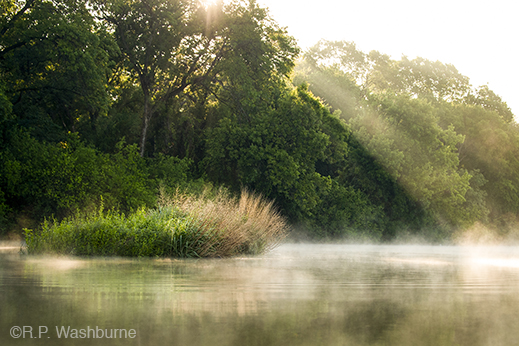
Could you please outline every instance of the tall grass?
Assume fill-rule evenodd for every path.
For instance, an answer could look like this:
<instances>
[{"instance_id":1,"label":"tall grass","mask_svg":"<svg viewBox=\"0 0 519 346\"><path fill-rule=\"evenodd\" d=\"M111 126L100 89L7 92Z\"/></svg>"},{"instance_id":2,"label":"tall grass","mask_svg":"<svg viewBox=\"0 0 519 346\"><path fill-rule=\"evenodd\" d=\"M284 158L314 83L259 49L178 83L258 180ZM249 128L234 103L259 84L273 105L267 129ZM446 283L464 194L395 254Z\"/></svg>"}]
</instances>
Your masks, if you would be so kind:
<instances>
[{"instance_id":1,"label":"tall grass","mask_svg":"<svg viewBox=\"0 0 519 346\"><path fill-rule=\"evenodd\" d=\"M171 196L161 194L158 208L148 210L142 209L128 215L100 210L88 215L81 215L58 222L45 222L39 231L25 230L28 254L51 253L94 256L183 257L225 257L242 254L260 254L272 249L284 238L287 224L284 218L277 212L272 204L261 197L243 190L239 199L233 198L221 190L214 193L206 193L196 196L178 192Z\"/></svg>"}]
</instances>

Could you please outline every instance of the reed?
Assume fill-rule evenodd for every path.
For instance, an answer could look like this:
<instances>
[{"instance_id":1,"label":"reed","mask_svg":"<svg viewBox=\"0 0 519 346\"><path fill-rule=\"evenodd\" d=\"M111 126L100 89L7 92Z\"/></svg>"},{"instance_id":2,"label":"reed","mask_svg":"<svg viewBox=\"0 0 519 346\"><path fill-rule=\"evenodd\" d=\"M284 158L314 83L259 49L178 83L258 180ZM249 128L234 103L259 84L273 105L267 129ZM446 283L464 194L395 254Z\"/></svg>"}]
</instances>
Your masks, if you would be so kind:
<instances>
[{"instance_id":1,"label":"reed","mask_svg":"<svg viewBox=\"0 0 519 346\"><path fill-rule=\"evenodd\" d=\"M27 252L32 254L49 253L94 256L179 257L183 258L202 257L226 257L243 254L260 254L270 250L281 242L285 237L287 226L285 219L276 211L272 203L243 189L240 198L233 198L222 190L218 190L215 194L207 192L197 196L179 192L169 196L161 192L158 208L152 209L141 209L128 215L102 210L86 215L77 215L59 222L44 222L39 231L25 230Z\"/></svg>"}]
</instances>

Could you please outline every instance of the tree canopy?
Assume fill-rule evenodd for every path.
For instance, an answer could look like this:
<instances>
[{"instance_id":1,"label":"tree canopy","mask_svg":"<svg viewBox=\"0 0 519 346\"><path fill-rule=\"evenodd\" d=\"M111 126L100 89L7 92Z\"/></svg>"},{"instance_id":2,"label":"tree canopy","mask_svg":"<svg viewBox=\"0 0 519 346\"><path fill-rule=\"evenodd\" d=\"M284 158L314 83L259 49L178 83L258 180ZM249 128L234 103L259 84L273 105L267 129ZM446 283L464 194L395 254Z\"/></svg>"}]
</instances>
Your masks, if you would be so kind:
<instances>
[{"instance_id":1,"label":"tree canopy","mask_svg":"<svg viewBox=\"0 0 519 346\"><path fill-rule=\"evenodd\" d=\"M17 230L50 216L61 218L79 211L96 210L100 205L126 212L143 206L156 207L158 192L185 189L194 193L211 186L225 188L238 195L244 187L270 198L296 229L316 238L359 237L390 240L400 236L419 234L435 240L445 239L478 223L510 230L519 211L519 131L508 105L487 86L475 87L454 66L421 58L395 60L379 52L360 52L352 42L319 42L302 55L294 40L253 0L239 0L208 5L196 0L65 0L3 0L0 14L0 233Z\"/></svg>"},{"instance_id":2,"label":"tree canopy","mask_svg":"<svg viewBox=\"0 0 519 346\"><path fill-rule=\"evenodd\" d=\"M368 53L360 52L353 43L321 41L306 52L303 61L297 68L296 83L308 81L311 90L332 108L341 111L341 116L351 126L352 134L414 200L433 216L436 221L451 228L468 228L476 222L498 223L517 213L514 190L518 187L507 171L515 165L514 154L518 132L512 113L504 101L486 86L473 88L468 77L461 75L454 66L419 58L411 60L404 56L401 60L393 60L387 56L375 51Z\"/></svg>"}]
</instances>

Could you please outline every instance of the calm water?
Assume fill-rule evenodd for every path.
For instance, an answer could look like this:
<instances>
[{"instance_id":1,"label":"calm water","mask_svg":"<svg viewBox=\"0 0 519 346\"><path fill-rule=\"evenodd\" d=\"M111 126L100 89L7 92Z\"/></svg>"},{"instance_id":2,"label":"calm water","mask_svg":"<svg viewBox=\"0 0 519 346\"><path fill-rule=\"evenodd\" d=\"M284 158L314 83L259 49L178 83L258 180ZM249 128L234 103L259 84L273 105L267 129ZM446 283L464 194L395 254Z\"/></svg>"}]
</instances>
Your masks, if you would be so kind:
<instances>
[{"instance_id":1,"label":"calm water","mask_svg":"<svg viewBox=\"0 0 519 346\"><path fill-rule=\"evenodd\" d=\"M29 257L18 254L0 242L0 345L310 345L519 345L519 247L472 247L329 245L285 245L262 257L212 260L136 260L130 259ZM126 336L119 331L115 331L116 338L108 339L105 334L116 329L125 329ZM56 328L70 328L67 339L63 333L59 336ZM21 337L12 338L10 331Z\"/></svg>"}]
</instances>

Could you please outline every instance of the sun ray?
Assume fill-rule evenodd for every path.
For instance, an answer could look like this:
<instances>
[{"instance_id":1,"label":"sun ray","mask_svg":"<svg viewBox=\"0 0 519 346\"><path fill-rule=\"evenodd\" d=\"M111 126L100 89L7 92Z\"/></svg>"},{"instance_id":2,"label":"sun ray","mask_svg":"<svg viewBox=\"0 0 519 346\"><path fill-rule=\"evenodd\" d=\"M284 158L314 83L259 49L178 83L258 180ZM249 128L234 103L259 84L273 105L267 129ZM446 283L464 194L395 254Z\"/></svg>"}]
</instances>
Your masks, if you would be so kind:
<instances>
[{"instance_id":1,"label":"sun ray","mask_svg":"<svg viewBox=\"0 0 519 346\"><path fill-rule=\"evenodd\" d=\"M218 4L224 2L221 0L200 0L200 3L206 8L216 6Z\"/></svg>"}]
</instances>

